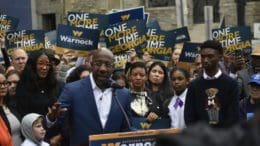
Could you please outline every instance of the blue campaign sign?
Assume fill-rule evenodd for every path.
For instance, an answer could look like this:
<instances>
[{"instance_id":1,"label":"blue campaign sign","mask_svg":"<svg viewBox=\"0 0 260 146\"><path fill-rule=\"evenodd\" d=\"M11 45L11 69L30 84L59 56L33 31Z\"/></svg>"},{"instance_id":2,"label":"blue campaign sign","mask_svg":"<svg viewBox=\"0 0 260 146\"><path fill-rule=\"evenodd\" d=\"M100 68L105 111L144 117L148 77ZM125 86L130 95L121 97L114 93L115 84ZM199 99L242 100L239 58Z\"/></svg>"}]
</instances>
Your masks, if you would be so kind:
<instances>
[{"instance_id":1,"label":"blue campaign sign","mask_svg":"<svg viewBox=\"0 0 260 146\"><path fill-rule=\"evenodd\" d=\"M11 54L14 48L21 48L28 52L35 51L40 49L45 48L45 32L42 30L23 30L19 31L11 31L6 33L5 38L5 45L7 49L8 54Z\"/></svg>"},{"instance_id":2,"label":"blue campaign sign","mask_svg":"<svg viewBox=\"0 0 260 146\"><path fill-rule=\"evenodd\" d=\"M174 35L176 40L175 41L176 43L180 43L188 41L190 41L190 36L188 30L188 28L187 27L183 27L181 28L180 28L169 31L170 34L171 32L173 36Z\"/></svg>"},{"instance_id":3,"label":"blue campaign sign","mask_svg":"<svg viewBox=\"0 0 260 146\"><path fill-rule=\"evenodd\" d=\"M123 21L133 20L135 19L144 20L145 18L144 7L142 6L143 7L139 7L128 9L123 10L108 14L109 19L109 23L110 25L122 22Z\"/></svg>"},{"instance_id":4,"label":"blue campaign sign","mask_svg":"<svg viewBox=\"0 0 260 146\"><path fill-rule=\"evenodd\" d=\"M147 118L137 117L132 117L132 121L133 125L135 128L144 130L151 129L161 129L170 128L170 126L171 122L169 118L166 118L158 119L152 123L148 123L147 120Z\"/></svg>"},{"instance_id":5,"label":"blue campaign sign","mask_svg":"<svg viewBox=\"0 0 260 146\"><path fill-rule=\"evenodd\" d=\"M252 49L251 36L251 34L250 27L246 26L242 26L238 27L229 27L218 29L213 29L212 32L212 38L220 42L225 51L229 51L232 52L236 50L243 50L243 53L246 54L250 54Z\"/></svg>"},{"instance_id":6,"label":"blue campaign sign","mask_svg":"<svg viewBox=\"0 0 260 146\"><path fill-rule=\"evenodd\" d=\"M82 12L68 12L67 19L67 23L68 25L78 27L90 29L102 29L108 25L108 16L103 14L88 13Z\"/></svg>"},{"instance_id":7,"label":"blue campaign sign","mask_svg":"<svg viewBox=\"0 0 260 146\"><path fill-rule=\"evenodd\" d=\"M154 19L150 21L147 23L147 28L157 29L160 30L161 29L159 23L156 19Z\"/></svg>"},{"instance_id":8,"label":"blue campaign sign","mask_svg":"<svg viewBox=\"0 0 260 146\"><path fill-rule=\"evenodd\" d=\"M0 34L4 36L7 31L12 31L16 30L19 22L19 19L14 17L9 16L4 14L0 14Z\"/></svg>"},{"instance_id":9,"label":"blue campaign sign","mask_svg":"<svg viewBox=\"0 0 260 146\"><path fill-rule=\"evenodd\" d=\"M130 49L134 48L137 51L135 52L140 52L141 48L145 47L146 45L146 22L143 20L132 20L130 21L122 22L109 27L105 29L102 35L104 35L106 39L106 43L108 48L115 54L120 54L124 53Z\"/></svg>"},{"instance_id":10,"label":"blue campaign sign","mask_svg":"<svg viewBox=\"0 0 260 146\"><path fill-rule=\"evenodd\" d=\"M195 61L196 57L196 56L198 53L198 49L201 44L202 43L195 43L189 42L185 42L183 46L182 52L181 52L179 60L181 62L188 62L193 63Z\"/></svg>"},{"instance_id":11,"label":"blue campaign sign","mask_svg":"<svg viewBox=\"0 0 260 146\"><path fill-rule=\"evenodd\" d=\"M163 31L159 29L152 28L148 28L147 35L147 43L146 47L142 49L142 53L147 52L151 55L156 59L167 61L169 61L170 60L174 44L175 44L175 39L171 32L165 31Z\"/></svg>"},{"instance_id":12,"label":"blue campaign sign","mask_svg":"<svg viewBox=\"0 0 260 146\"><path fill-rule=\"evenodd\" d=\"M97 49L98 42L99 38L100 31L99 30L87 29L76 27L63 25L59 25L58 27L57 34L57 47L79 51L83 51L84 52L92 50Z\"/></svg>"}]
</instances>

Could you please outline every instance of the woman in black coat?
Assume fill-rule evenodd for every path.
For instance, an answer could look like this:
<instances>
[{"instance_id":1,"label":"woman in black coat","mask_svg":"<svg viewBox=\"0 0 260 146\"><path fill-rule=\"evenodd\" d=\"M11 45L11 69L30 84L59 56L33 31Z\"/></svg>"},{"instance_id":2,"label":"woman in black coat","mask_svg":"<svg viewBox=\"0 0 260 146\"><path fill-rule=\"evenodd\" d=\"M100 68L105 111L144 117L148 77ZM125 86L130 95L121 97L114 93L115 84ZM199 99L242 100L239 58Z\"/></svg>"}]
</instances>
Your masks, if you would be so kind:
<instances>
[{"instance_id":1,"label":"woman in black coat","mask_svg":"<svg viewBox=\"0 0 260 146\"><path fill-rule=\"evenodd\" d=\"M52 63L52 57L50 53L44 49L38 51L32 52L29 56L27 63L24 70L21 75L21 78L17 86L16 95L18 112L23 116L29 113L37 113L42 115L46 115L48 111L48 107L57 101L57 97L58 97L61 90L61 86L55 76Z\"/></svg>"}]
</instances>

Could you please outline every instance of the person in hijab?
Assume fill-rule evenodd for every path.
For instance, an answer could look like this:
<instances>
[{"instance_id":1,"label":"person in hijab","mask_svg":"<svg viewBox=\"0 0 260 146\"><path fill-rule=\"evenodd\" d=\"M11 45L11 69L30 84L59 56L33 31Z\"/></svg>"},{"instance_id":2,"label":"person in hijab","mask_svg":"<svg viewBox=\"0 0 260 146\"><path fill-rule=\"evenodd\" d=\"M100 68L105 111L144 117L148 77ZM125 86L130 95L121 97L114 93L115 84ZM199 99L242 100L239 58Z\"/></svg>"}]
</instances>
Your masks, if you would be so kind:
<instances>
[{"instance_id":1,"label":"person in hijab","mask_svg":"<svg viewBox=\"0 0 260 146\"><path fill-rule=\"evenodd\" d=\"M21 130L23 135L25 138L24 142L20 145L23 146L49 146L49 144L44 141L44 136L45 138L46 131L43 126L43 116L40 115L35 113L32 113L25 115L22 120L21 126Z\"/></svg>"}]
</instances>

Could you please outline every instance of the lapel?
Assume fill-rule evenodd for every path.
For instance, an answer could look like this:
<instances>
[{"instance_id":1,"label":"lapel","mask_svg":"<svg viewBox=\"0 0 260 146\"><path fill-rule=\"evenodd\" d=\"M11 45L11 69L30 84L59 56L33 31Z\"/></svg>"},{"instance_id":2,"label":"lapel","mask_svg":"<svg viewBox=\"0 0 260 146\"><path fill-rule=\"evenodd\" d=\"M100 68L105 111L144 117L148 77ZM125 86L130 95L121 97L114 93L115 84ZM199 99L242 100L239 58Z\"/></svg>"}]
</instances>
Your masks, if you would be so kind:
<instances>
[{"instance_id":1,"label":"lapel","mask_svg":"<svg viewBox=\"0 0 260 146\"><path fill-rule=\"evenodd\" d=\"M108 118L105 126L105 130L109 130L109 125L111 125L113 121L114 123L116 120L116 114L117 116L118 112L121 112L118 106L118 103L117 103L115 98L112 92L112 99L111 106ZM117 90L113 92L116 92L116 96L118 97L118 93Z\"/></svg>"},{"instance_id":2,"label":"lapel","mask_svg":"<svg viewBox=\"0 0 260 146\"><path fill-rule=\"evenodd\" d=\"M84 79L84 82L82 82L81 91L83 92L82 96L83 95L84 102L85 102L87 106L84 108L88 108L89 110L87 111L90 111L85 113L86 115L84 116L89 117L93 117L95 120L97 124L98 122L100 129L103 129L102 126L100 118L98 112L96 103L93 90L92 87L90 79L90 77L88 77Z\"/></svg>"}]
</instances>

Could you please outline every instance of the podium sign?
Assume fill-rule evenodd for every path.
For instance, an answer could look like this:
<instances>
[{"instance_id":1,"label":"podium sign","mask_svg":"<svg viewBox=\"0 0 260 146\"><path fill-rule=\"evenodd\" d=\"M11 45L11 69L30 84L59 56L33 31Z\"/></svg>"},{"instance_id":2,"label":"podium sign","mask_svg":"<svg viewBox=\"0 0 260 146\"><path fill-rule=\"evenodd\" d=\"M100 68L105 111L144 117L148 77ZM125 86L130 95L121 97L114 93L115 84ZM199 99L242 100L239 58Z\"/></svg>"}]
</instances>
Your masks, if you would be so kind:
<instances>
[{"instance_id":1,"label":"podium sign","mask_svg":"<svg viewBox=\"0 0 260 146\"><path fill-rule=\"evenodd\" d=\"M89 138L89 146L124 146L137 145L142 146L140 145L147 146L152 146L155 144L156 136L162 134L172 134L180 132L180 130L178 129L163 129L159 130L150 130L131 132L125 132L106 134L94 135L90 135Z\"/></svg>"}]
</instances>

